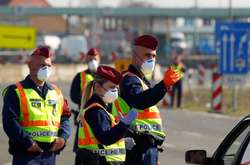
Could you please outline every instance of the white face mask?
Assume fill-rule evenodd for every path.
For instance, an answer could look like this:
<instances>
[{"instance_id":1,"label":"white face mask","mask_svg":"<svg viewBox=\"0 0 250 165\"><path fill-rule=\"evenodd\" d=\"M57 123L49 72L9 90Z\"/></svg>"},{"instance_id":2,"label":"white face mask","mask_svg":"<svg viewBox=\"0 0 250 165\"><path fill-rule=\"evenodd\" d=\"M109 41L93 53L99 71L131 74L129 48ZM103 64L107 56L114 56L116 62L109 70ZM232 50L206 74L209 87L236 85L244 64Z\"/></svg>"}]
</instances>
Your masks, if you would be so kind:
<instances>
[{"instance_id":1,"label":"white face mask","mask_svg":"<svg viewBox=\"0 0 250 165\"><path fill-rule=\"evenodd\" d=\"M144 61L141 67L141 70L144 75L152 74L153 71L155 66L155 59L153 58L145 61Z\"/></svg>"},{"instance_id":2,"label":"white face mask","mask_svg":"<svg viewBox=\"0 0 250 165\"><path fill-rule=\"evenodd\" d=\"M40 81L44 81L48 80L49 76L50 78L51 72L51 71L49 67L47 66L43 66L45 67L40 68L37 73L37 77Z\"/></svg>"},{"instance_id":3,"label":"white face mask","mask_svg":"<svg viewBox=\"0 0 250 165\"><path fill-rule=\"evenodd\" d=\"M88 62L88 69L93 72L95 72L97 70L99 63L98 64L97 60L92 60Z\"/></svg>"},{"instance_id":4,"label":"white face mask","mask_svg":"<svg viewBox=\"0 0 250 165\"><path fill-rule=\"evenodd\" d=\"M111 103L115 101L118 97L118 90L116 87L115 89L111 89L107 90L103 97L103 101L106 103Z\"/></svg>"}]
</instances>

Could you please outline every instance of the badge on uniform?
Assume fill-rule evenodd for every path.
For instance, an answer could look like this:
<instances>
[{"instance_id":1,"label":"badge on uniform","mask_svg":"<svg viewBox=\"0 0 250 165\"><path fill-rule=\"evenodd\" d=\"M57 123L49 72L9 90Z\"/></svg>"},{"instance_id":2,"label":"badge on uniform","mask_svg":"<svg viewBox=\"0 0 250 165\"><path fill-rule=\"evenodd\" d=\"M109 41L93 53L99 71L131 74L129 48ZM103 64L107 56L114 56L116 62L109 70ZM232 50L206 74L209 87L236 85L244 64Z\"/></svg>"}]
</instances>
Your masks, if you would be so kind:
<instances>
[{"instance_id":1,"label":"badge on uniform","mask_svg":"<svg viewBox=\"0 0 250 165\"><path fill-rule=\"evenodd\" d=\"M48 104L49 106L53 106L57 104L57 100L48 100Z\"/></svg>"},{"instance_id":2,"label":"badge on uniform","mask_svg":"<svg viewBox=\"0 0 250 165\"><path fill-rule=\"evenodd\" d=\"M48 100L48 105L53 107L52 113L54 117L56 113L56 108L57 100Z\"/></svg>"},{"instance_id":3,"label":"badge on uniform","mask_svg":"<svg viewBox=\"0 0 250 165\"><path fill-rule=\"evenodd\" d=\"M42 102L41 99L30 99L31 105L32 107L37 108L41 108L42 103L40 102Z\"/></svg>"}]
</instances>

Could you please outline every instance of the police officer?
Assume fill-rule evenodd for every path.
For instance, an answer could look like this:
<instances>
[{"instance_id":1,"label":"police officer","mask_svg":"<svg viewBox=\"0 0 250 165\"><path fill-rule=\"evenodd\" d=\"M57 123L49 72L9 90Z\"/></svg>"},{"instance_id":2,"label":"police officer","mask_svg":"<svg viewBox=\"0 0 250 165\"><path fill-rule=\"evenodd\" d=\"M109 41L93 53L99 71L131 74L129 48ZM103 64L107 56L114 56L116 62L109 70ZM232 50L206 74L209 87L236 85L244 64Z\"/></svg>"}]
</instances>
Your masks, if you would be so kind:
<instances>
[{"instance_id":1,"label":"police officer","mask_svg":"<svg viewBox=\"0 0 250 165\"><path fill-rule=\"evenodd\" d=\"M170 68L166 71L164 75L164 79L154 86L152 86L146 77L151 77L155 66L156 50L158 45L158 41L154 36L148 35L142 35L135 39L133 50L132 64L129 66L128 71L124 73L123 80L120 85L121 93L121 97L117 100L115 105L116 111L126 114L126 108L129 112L131 106L132 107L136 108L138 113L137 119L133 123L132 128L131 135L134 139L136 144L130 151L128 149L127 155L126 164L131 165L135 164L140 165L156 165L158 161L158 152L157 147L163 143L165 136L165 134L162 127L162 123L159 111L156 105L164 96L169 89L169 87L181 78L181 73Z\"/></svg>"},{"instance_id":2,"label":"police officer","mask_svg":"<svg viewBox=\"0 0 250 165\"><path fill-rule=\"evenodd\" d=\"M122 114L120 114L120 122L116 123L114 118L110 112L111 108L109 104L113 102L117 99L118 95L118 85L122 78L122 76L119 72L112 68L108 66L100 65L97 70L97 73L93 81L92 81L87 85L86 90L83 101L84 109L81 109L78 118L80 121L78 129L77 154L81 161L77 164L88 165L119 165L124 164L126 151L125 150L125 144L123 139L130 124L136 117L137 113L135 110L131 110L124 118Z\"/></svg>"},{"instance_id":3,"label":"police officer","mask_svg":"<svg viewBox=\"0 0 250 165\"><path fill-rule=\"evenodd\" d=\"M32 53L28 60L29 74L25 79L17 83L6 88L3 93L4 97L4 102L2 115L3 127L5 132L9 138L9 151L13 158L12 165L29 165L38 164L55 165L55 154L62 150L66 142L70 135L70 125L69 120L70 114L67 103L58 87L48 82L47 80L50 76L52 63L51 60L51 52L49 47L45 46L40 46Z\"/></svg>"},{"instance_id":4,"label":"police officer","mask_svg":"<svg viewBox=\"0 0 250 165\"><path fill-rule=\"evenodd\" d=\"M77 73L72 82L70 90L70 95L72 102L73 102L78 105L78 109L77 110L73 110L72 108L71 112L73 112L74 118L74 124L77 125L77 123L76 119L78 115L80 107L82 103L82 99L84 95L86 86L89 82L93 80L93 77L96 72L96 71L101 59L101 54L99 49L95 48L91 48L87 53L86 60L88 66L87 70L82 71L78 73ZM75 160L75 164L80 161L76 154ZM74 146L73 149L74 153L76 150L76 146ZM76 133L77 135L77 131L76 129ZM75 145L77 144L75 143L74 143Z\"/></svg>"},{"instance_id":5,"label":"police officer","mask_svg":"<svg viewBox=\"0 0 250 165\"><path fill-rule=\"evenodd\" d=\"M88 66L87 70L82 71L78 73L77 73L72 82L70 90L70 95L72 102L73 102L78 105L78 108L80 108L81 104L81 99L84 94L85 88L88 82L89 82L93 80L93 76L95 73L100 62L101 56L100 50L96 48L91 48L87 53L86 61ZM78 110L74 111L73 110L75 117L78 115Z\"/></svg>"}]
</instances>

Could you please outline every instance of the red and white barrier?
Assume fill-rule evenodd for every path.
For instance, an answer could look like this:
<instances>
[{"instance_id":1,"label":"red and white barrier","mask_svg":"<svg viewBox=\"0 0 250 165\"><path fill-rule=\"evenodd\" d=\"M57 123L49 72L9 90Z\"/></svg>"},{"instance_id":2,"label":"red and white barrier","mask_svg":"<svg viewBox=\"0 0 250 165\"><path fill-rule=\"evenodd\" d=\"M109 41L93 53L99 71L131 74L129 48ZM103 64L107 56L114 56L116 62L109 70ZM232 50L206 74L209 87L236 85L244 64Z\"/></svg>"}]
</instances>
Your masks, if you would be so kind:
<instances>
[{"instance_id":1,"label":"red and white barrier","mask_svg":"<svg viewBox=\"0 0 250 165\"><path fill-rule=\"evenodd\" d=\"M201 64L199 64L198 67L198 83L200 86L204 85L205 79L205 67Z\"/></svg>"},{"instance_id":2,"label":"red and white barrier","mask_svg":"<svg viewBox=\"0 0 250 165\"><path fill-rule=\"evenodd\" d=\"M213 73L212 76L212 111L215 112L221 113L222 103L222 78L221 74L215 73Z\"/></svg>"}]
</instances>

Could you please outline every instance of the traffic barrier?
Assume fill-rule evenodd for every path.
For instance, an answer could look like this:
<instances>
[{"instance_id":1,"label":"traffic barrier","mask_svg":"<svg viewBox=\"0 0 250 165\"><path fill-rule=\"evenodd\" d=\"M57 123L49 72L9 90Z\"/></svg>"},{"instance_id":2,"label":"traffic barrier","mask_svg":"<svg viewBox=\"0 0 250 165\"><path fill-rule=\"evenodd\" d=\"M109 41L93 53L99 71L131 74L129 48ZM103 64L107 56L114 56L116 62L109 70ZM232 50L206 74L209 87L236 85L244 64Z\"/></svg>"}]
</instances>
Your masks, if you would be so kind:
<instances>
[{"instance_id":1,"label":"traffic barrier","mask_svg":"<svg viewBox=\"0 0 250 165\"><path fill-rule=\"evenodd\" d=\"M204 84L205 80L204 82L205 78L205 67L201 64L199 64L198 67L198 83L200 86L204 85Z\"/></svg>"},{"instance_id":2,"label":"traffic barrier","mask_svg":"<svg viewBox=\"0 0 250 165\"><path fill-rule=\"evenodd\" d=\"M222 84L223 82L221 74L217 73L215 68L213 68L212 79L212 99L211 104L212 112L214 112L221 113L222 105Z\"/></svg>"}]
</instances>

